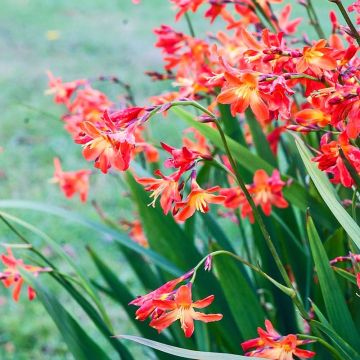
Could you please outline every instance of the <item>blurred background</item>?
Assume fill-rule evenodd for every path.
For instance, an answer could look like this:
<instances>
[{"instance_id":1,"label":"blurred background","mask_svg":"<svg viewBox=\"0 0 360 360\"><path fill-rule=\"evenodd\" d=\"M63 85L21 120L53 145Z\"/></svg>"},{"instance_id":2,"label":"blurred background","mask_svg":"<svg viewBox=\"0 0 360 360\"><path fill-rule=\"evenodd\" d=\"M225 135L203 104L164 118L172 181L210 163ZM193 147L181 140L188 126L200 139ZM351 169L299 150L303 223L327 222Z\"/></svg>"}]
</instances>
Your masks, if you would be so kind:
<instances>
[{"instance_id":1,"label":"blurred background","mask_svg":"<svg viewBox=\"0 0 360 360\"><path fill-rule=\"evenodd\" d=\"M56 185L49 182L53 174L53 157L60 157L65 171L92 167L81 157L81 148L74 144L64 129L60 117L64 111L62 107L53 104L51 96L44 96L48 80L46 74L46 69L68 81L81 78L91 78L103 75L114 75L131 85L138 105L144 105L149 96L160 94L169 84L154 83L143 73L147 70L162 70L162 55L153 45L156 40L152 30L162 24L174 25L174 12L167 0L143 0L141 4L136 6L129 0L1 0L0 15L0 84L1 88L0 143L0 198L38 201L70 209L95 219L97 215L90 204L82 205L77 198L67 201ZM7 291L0 286L0 359L71 359L59 334L39 302L28 302L24 295L18 305L12 301ZM10 211L15 214L19 214L54 238L91 274L96 272L84 251L84 244L90 244L100 252L129 285L136 288L133 279L119 253L111 251L113 245L111 239L105 238L57 218L28 212ZM96 199L109 213L119 219L131 219L135 216L129 209L130 205L116 179L96 172L91 181L90 200ZM123 313L109 303L109 311L115 322L115 328L124 333L134 332ZM174 146L180 138L180 127L175 133L168 124L172 121L171 117L164 122L153 125L152 132L165 131L168 142ZM328 13L331 5L327 1L314 0L318 13L329 35ZM116 85L100 83L95 88L105 91L114 101L120 92ZM0 242L17 241L4 225L0 223ZM197 34L206 34L208 23L197 16L194 24ZM306 10L294 2L294 17L305 16ZM308 24L305 20L300 28L311 37ZM182 22L175 25L178 30L186 30L186 24ZM35 244L40 241L33 236L22 231ZM51 250L44 247L43 251L51 256ZM222 25L215 23L211 31Z\"/></svg>"}]
</instances>

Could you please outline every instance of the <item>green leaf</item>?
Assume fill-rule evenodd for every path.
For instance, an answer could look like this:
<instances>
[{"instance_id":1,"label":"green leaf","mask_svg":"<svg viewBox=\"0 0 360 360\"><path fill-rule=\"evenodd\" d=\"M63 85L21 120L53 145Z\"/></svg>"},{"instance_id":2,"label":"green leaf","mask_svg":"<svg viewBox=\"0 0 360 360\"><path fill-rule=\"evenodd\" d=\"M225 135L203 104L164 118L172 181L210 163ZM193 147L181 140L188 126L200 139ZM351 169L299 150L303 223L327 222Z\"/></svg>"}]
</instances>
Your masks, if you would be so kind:
<instances>
[{"instance_id":1,"label":"green leaf","mask_svg":"<svg viewBox=\"0 0 360 360\"><path fill-rule=\"evenodd\" d=\"M76 223L83 225L104 235L111 236L121 244L134 251L147 257L153 261L153 263L175 276L180 276L182 273L175 265L157 253L149 249L144 248L133 241L126 235L107 226L90 220L80 215L64 209L57 207L30 201L12 200L2 200L0 203L0 208L9 208L24 209L42 212L53 215L58 216Z\"/></svg>"},{"instance_id":2,"label":"green leaf","mask_svg":"<svg viewBox=\"0 0 360 360\"><path fill-rule=\"evenodd\" d=\"M345 357L342 359L353 360L360 360L360 355L343 339L338 335L332 327L320 322L313 320L311 320L310 324L317 329L328 336L332 341L337 350Z\"/></svg>"},{"instance_id":3,"label":"green leaf","mask_svg":"<svg viewBox=\"0 0 360 360\"><path fill-rule=\"evenodd\" d=\"M124 356L125 359L128 352L126 348L116 339L112 337L113 333L109 329L99 314L93 306L73 285L68 281L60 275L58 275L53 272L49 273L65 288L72 297L82 308L97 327L102 333L106 339L113 347L117 351L120 356Z\"/></svg>"},{"instance_id":4,"label":"green leaf","mask_svg":"<svg viewBox=\"0 0 360 360\"><path fill-rule=\"evenodd\" d=\"M333 223L331 218L331 214L326 207L321 204L317 199L312 197L305 188L294 179L288 176L283 176L283 180L291 180L291 185L284 188L284 195L290 203L305 212L310 205L313 210L317 220L329 229L333 229ZM231 152L234 157L239 164L252 173L259 169L263 169L270 175L274 169L272 165L255 154L254 154L246 147L240 144L227 136L227 142ZM210 141L219 148L223 150L225 149L218 131L205 124L199 122L195 120L192 114L180 108L172 108L172 111L191 126L199 131Z\"/></svg>"},{"instance_id":5,"label":"green leaf","mask_svg":"<svg viewBox=\"0 0 360 360\"><path fill-rule=\"evenodd\" d=\"M235 262L235 260L226 256L216 256L213 261L217 276L220 282L234 319L242 336L243 340L251 338L257 337L257 327L262 326L265 320L265 314L259 302L259 299L255 292L254 288L250 285L248 277L243 266ZM212 250L218 250L217 246Z\"/></svg>"},{"instance_id":6,"label":"green leaf","mask_svg":"<svg viewBox=\"0 0 360 360\"><path fill-rule=\"evenodd\" d=\"M251 110L247 109L245 113L245 117L250 129L250 130L255 147L256 151L259 156L270 164L274 167L277 167L277 161L269 145L269 143L258 121Z\"/></svg>"},{"instance_id":7,"label":"green leaf","mask_svg":"<svg viewBox=\"0 0 360 360\"><path fill-rule=\"evenodd\" d=\"M135 307L128 305L135 297L121 281L116 275L89 246L87 249L97 268L100 273L105 281L109 289L112 291L117 302L121 304L131 320L137 328L144 336L153 338L160 341L169 341L169 339L153 330L144 322L136 321L134 311Z\"/></svg>"},{"instance_id":8,"label":"green leaf","mask_svg":"<svg viewBox=\"0 0 360 360\"><path fill-rule=\"evenodd\" d=\"M57 242L45 233L36 227L19 218L1 211L0 210L0 215L22 226L38 236L44 240L60 257L74 269L79 278L79 280L84 289L92 299L96 305L100 312L105 322L111 330L112 326L111 322L104 307L97 294L87 277L81 268L71 259Z\"/></svg>"},{"instance_id":9,"label":"green leaf","mask_svg":"<svg viewBox=\"0 0 360 360\"><path fill-rule=\"evenodd\" d=\"M21 274L28 283L36 290L37 296L55 323L68 347L76 360L100 360L98 359L111 360L106 354L89 336L57 299L41 285L39 281L25 271L20 270ZM133 360L132 356L126 350L128 356L122 358L128 360Z\"/></svg>"},{"instance_id":10,"label":"green leaf","mask_svg":"<svg viewBox=\"0 0 360 360\"><path fill-rule=\"evenodd\" d=\"M223 230L215 220L211 213L206 213L208 214L202 214L201 218L203 221L207 229L214 238L218 244L222 247L222 249L234 252L234 250L232 246L230 241L226 235Z\"/></svg>"},{"instance_id":11,"label":"green leaf","mask_svg":"<svg viewBox=\"0 0 360 360\"><path fill-rule=\"evenodd\" d=\"M246 143L239 121L236 117L232 116L229 105L219 104L218 103L219 112L220 110L221 119L221 123L223 124L225 132L228 136L243 145L246 145Z\"/></svg>"},{"instance_id":12,"label":"green leaf","mask_svg":"<svg viewBox=\"0 0 360 360\"><path fill-rule=\"evenodd\" d=\"M333 270L339 275L348 281L349 281L355 285L357 285L356 276L345 270L340 268L334 267L333 266Z\"/></svg>"},{"instance_id":13,"label":"green leaf","mask_svg":"<svg viewBox=\"0 0 360 360\"><path fill-rule=\"evenodd\" d=\"M325 174L319 170L316 164L311 161L312 155L302 140L297 136L295 136L296 144L307 170L319 193L335 217L359 249L360 249L360 228L339 202L337 198L333 187Z\"/></svg>"},{"instance_id":14,"label":"green leaf","mask_svg":"<svg viewBox=\"0 0 360 360\"><path fill-rule=\"evenodd\" d=\"M207 352L193 351L172 346L167 345L146 339L137 336L121 335L120 338L127 339L154 349L171 354L178 357L190 359L203 360L245 360L250 358L243 356L221 353L215 353ZM253 357L251 359L258 360L265 360L261 358Z\"/></svg>"},{"instance_id":15,"label":"green leaf","mask_svg":"<svg viewBox=\"0 0 360 360\"><path fill-rule=\"evenodd\" d=\"M316 269L322 294L329 319L331 324L337 331L341 337L342 337L352 345L356 347L360 347L360 337L354 324L338 283L332 270L326 253L313 222L310 216L307 217L307 228L311 251Z\"/></svg>"}]
</instances>

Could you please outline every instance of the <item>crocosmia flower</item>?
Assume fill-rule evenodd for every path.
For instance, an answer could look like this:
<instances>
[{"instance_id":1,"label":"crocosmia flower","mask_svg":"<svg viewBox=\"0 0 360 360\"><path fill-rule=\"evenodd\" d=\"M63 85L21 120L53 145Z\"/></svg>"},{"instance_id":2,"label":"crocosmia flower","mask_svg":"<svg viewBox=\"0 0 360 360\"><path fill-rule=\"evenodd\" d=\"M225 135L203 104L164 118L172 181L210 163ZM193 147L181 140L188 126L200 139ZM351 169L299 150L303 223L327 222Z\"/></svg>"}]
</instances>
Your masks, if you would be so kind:
<instances>
[{"instance_id":1,"label":"crocosmia flower","mask_svg":"<svg viewBox=\"0 0 360 360\"><path fill-rule=\"evenodd\" d=\"M91 170L81 170L70 172L63 172L59 158L54 158L54 163L55 171L53 179L51 181L55 183L59 183L61 189L67 198L73 197L77 193L78 193L82 202L86 202L88 194L89 188L89 177L91 173Z\"/></svg>"},{"instance_id":2,"label":"crocosmia flower","mask_svg":"<svg viewBox=\"0 0 360 360\"><path fill-rule=\"evenodd\" d=\"M178 183L181 173L177 172L169 176L163 175L160 170L155 171L155 175L159 176L161 178L136 178L137 182L144 186L146 191L150 191L153 193L149 196L153 199L150 204L151 206L155 207L156 201L160 196L160 204L162 208L165 215L168 214L171 209L175 203L181 201L181 196L179 190L180 185Z\"/></svg>"},{"instance_id":3,"label":"crocosmia flower","mask_svg":"<svg viewBox=\"0 0 360 360\"><path fill-rule=\"evenodd\" d=\"M186 337L191 337L194 331L194 320L197 320L205 322L212 322L221 320L223 316L222 314L206 314L193 310L197 308L201 309L208 306L214 301L214 296L212 295L200 300L193 302L192 298L191 283L181 286L176 292L172 300L154 300L153 302L156 307L163 312L159 317L155 318L150 322L150 326L156 329L160 332L171 325L175 321L180 320L181 327L184 332Z\"/></svg>"},{"instance_id":4,"label":"crocosmia flower","mask_svg":"<svg viewBox=\"0 0 360 360\"><path fill-rule=\"evenodd\" d=\"M345 157L348 161L350 167L351 165L356 173L360 174L360 150L350 143L346 133L339 134L338 140L330 140L330 134L325 134L321 139L320 154L313 159L313 161L317 162L319 169L333 175L331 179L332 183L341 183L346 187L351 187L354 182L349 171L348 170L341 154L340 149Z\"/></svg>"},{"instance_id":5,"label":"crocosmia flower","mask_svg":"<svg viewBox=\"0 0 360 360\"><path fill-rule=\"evenodd\" d=\"M292 334L284 336L280 335L274 328L270 321L266 319L265 323L266 331L261 328L258 328L259 337L243 342L241 345L244 351L246 351L245 356L276 360L293 360L295 355L296 356L302 359L307 359L315 356L315 352L309 351L297 347L306 344L312 341L307 340L299 340L296 335ZM248 351L248 350L253 349L255 350Z\"/></svg>"},{"instance_id":6,"label":"crocosmia flower","mask_svg":"<svg viewBox=\"0 0 360 360\"><path fill-rule=\"evenodd\" d=\"M191 184L191 189L190 193L187 198L183 201L177 203L175 208L180 209L175 218L179 221L183 222L190 217L197 211L204 213L209 212L209 203L217 204L221 204L226 200L225 196L221 195L215 195L214 193L220 190L219 186L212 187L207 189L202 189L193 177Z\"/></svg>"},{"instance_id":7,"label":"crocosmia flower","mask_svg":"<svg viewBox=\"0 0 360 360\"><path fill-rule=\"evenodd\" d=\"M250 106L256 117L261 122L266 122L269 118L269 110L267 106L260 95L258 86L258 79L259 75L253 72L248 71L246 72L239 72L235 75L235 73L225 72L225 85L217 98L217 101L222 104L230 104L232 116L234 116L238 113L242 113Z\"/></svg>"},{"instance_id":8,"label":"crocosmia flower","mask_svg":"<svg viewBox=\"0 0 360 360\"><path fill-rule=\"evenodd\" d=\"M1 254L0 258L5 267L1 273L0 271L0 279L6 288L13 286L13 298L16 303L19 299L24 280L20 274L19 269L22 269L33 274L35 277L41 272L46 272L52 270L48 268L43 268L36 266L28 265L24 264L23 260L15 258L10 248L7 249L7 254ZM35 290L32 287L28 286L28 297L31 302L36 296Z\"/></svg>"},{"instance_id":9,"label":"crocosmia flower","mask_svg":"<svg viewBox=\"0 0 360 360\"><path fill-rule=\"evenodd\" d=\"M169 298L174 295L174 290L176 286L190 277L194 273L191 271L173 280L169 281L157 289L145 295L138 297L129 304L134 305L140 307L136 312L136 319L142 321L151 316L153 317L157 315L155 301L158 300L165 300Z\"/></svg>"}]
</instances>

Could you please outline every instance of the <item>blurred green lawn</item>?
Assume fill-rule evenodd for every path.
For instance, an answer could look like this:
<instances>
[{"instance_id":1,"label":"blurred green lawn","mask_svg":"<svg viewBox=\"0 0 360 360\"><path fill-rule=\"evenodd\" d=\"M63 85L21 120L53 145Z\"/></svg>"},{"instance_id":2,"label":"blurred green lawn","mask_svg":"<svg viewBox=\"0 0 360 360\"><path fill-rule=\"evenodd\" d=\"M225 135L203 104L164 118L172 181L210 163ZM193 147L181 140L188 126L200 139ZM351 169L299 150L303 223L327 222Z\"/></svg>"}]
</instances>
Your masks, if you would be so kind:
<instances>
[{"instance_id":1,"label":"blurred green lawn","mask_svg":"<svg viewBox=\"0 0 360 360\"><path fill-rule=\"evenodd\" d=\"M154 84L144 74L144 70L161 70L161 53L153 47L155 39L151 29L163 23L173 25L173 14L169 2L164 0L143 0L141 5L134 6L130 0L75 0L2 0L0 15L0 83L1 89L0 144L5 150L0 155L0 198L34 200L68 208L96 219L96 215L91 206L82 206L77 199L67 201L57 187L48 182L53 173L52 159L56 156L62 159L64 170L72 170L92 167L82 159L81 148L73 143L58 119L64 109L53 104L51 98L44 95L47 84L46 69L65 80L94 77L100 75L114 75L131 84L139 104L143 104L146 98L159 93L165 88L165 84ZM70 357L55 328L38 302L28 303L24 297L19 304L15 304L8 298L8 292L0 287L0 305L3 315L0 320L0 359L64 359ZM92 233L50 216L28 212L15 212L34 224L68 247L90 274L95 273L84 251L84 244L90 244L107 256L119 274L134 286L132 277L119 254L113 253L111 242ZM115 179L98 173L92 179L90 199L95 199L116 218L130 218L129 205ZM122 331L133 331L122 312L109 304L111 316L116 319L116 328ZM325 29L329 30L327 11L330 6L326 0L313 0ZM5 242L18 240L0 223L0 241ZM207 22L196 20L194 25L198 32L205 34ZM167 129L167 140L179 139L179 131L174 132ZM294 16L303 16L306 10L295 4ZM53 31L60 36L55 40L48 40L48 31ZM117 89L108 85L100 85L115 96ZM301 29L312 36L312 30L305 21ZM161 127L163 133L164 124L154 124L153 134ZM24 232L36 245L39 240ZM180 23L175 27L185 29L184 24Z\"/></svg>"}]
</instances>

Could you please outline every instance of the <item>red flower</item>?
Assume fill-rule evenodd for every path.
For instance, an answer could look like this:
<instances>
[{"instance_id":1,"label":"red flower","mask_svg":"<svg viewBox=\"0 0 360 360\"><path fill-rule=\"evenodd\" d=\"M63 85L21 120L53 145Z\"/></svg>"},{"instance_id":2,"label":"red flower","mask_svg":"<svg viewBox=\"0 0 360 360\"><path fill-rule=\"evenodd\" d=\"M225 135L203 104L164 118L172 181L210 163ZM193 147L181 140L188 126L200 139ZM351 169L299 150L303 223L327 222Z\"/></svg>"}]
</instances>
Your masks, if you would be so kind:
<instances>
[{"instance_id":1,"label":"red flower","mask_svg":"<svg viewBox=\"0 0 360 360\"><path fill-rule=\"evenodd\" d=\"M54 77L50 71L46 71L49 78L49 88L46 92L46 94L53 94L55 103L68 105L71 97L78 87L85 84L87 82L84 80L77 80L69 82L64 83L60 77L58 78Z\"/></svg>"},{"instance_id":2,"label":"red flower","mask_svg":"<svg viewBox=\"0 0 360 360\"><path fill-rule=\"evenodd\" d=\"M321 139L321 146L320 148L321 154L314 158L313 161L318 162L319 169L333 175L332 182L335 183L341 183L346 187L351 187L354 182L350 174L345 165L340 153L340 149L342 149L344 155L350 164L359 175L360 173L360 150L350 144L346 132L339 135L338 140L329 141L331 135L325 134Z\"/></svg>"},{"instance_id":3,"label":"red flower","mask_svg":"<svg viewBox=\"0 0 360 360\"><path fill-rule=\"evenodd\" d=\"M144 247L149 247L148 241L144 232L144 230L142 224L139 220L135 220L133 221L121 221L121 224L125 226L130 238L135 242Z\"/></svg>"},{"instance_id":4,"label":"red flower","mask_svg":"<svg viewBox=\"0 0 360 360\"><path fill-rule=\"evenodd\" d=\"M175 202L181 201L181 196L179 192L179 185L178 181L181 174L177 172L170 176L166 176L162 174L160 170L156 170L155 175L161 176L159 179L155 178L136 178L136 181L142 185L144 185L146 191L152 191L152 193L149 197L154 198L150 204L154 207L157 199L160 195L160 204L166 216Z\"/></svg>"},{"instance_id":5,"label":"red flower","mask_svg":"<svg viewBox=\"0 0 360 360\"><path fill-rule=\"evenodd\" d=\"M301 349L297 346L312 342L307 340L298 340L297 336L293 334L282 336L276 332L273 326L269 320L265 320L266 331L258 327L258 336L260 337L243 342L241 345L244 351L247 351L252 348L256 348L257 349L245 353L245 356L256 357L275 360L283 359L284 360L293 360L294 355L301 358L311 358L315 356L315 352Z\"/></svg>"},{"instance_id":6,"label":"red flower","mask_svg":"<svg viewBox=\"0 0 360 360\"><path fill-rule=\"evenodd\" d=\"M203 308L208 306L214 301L214 296L212 295L200 300L193 302L192 299L191 282L190 284L181 286L176 292L173 299L169 300L166 299L162 300L154 300L154 305L160 310L165 312L158 317L154 318L150 323L150 326L156 329L160 332L171 325L175 320L180 320L182 330L184 331L186 337L191 337L194 331L194 320L197 320L205 322L212 322L221 320L223 316L222 314L206 314L195 311L194 308Z\"/></svg>"},{"instance_id":7,"label":"red flower","mask_svg":"<svg viewBox=\"0 0 360 360\"><path fill-rule=\"evenodd\" d=\"M306 127L310 125L316 125L320 127L324 127L330 124L331 118L331 116L325 113L322 110L318 109L305 109L296 113L294 117L295 117L295 121L299 124Z\"/></svg>"},{"instance_id":8,"label":"red flower","mask_svg":"<svg viewBox=\"0 0 360 360\"><path fill-rule=\"evenodd\" d=\"M331 54L331 49L326 47L326 40L322 39L315 43L312 47L306 46L303 50L303 57L299 61L296 66L296 70L301 73L302 73L309 69L313 71L317 75L321 75L323 70L332 70L336 68L337 64L335 59Z\"/></svg>"},{"instance_id":9,"label":"red flower","mask_svg":"<svg viewBox=\"0 0 360 360\"><path fill-rule=\"evenodd\" d=\"M3 254L0 256L1 260L5 266L5 269L0 274L0 279L6 288L13 286L13 298L16 302L19 300L20 294L24 281L19 271L20 268L31 273L36 276L41 272L52 271L48 268L43 268L35 266L29 265L25 265L21 259L16 259L13 254L9 247L7 250L7 255ZM31 302L36 296L35 290L29 286L28 289L28 297Z\"/></svg>"},{"instance_id":10,"label":"red flower","mask_svg":"<svg viewBox=\"0 0 360 360\"><path fill-rule=\"evenodd\" d=\"M161 143L162 148L171 154L172 158L170 158L165 161L165 167L170 168L174 167L175 168L179 168L179 171L182 173L188 170L194 166L196 160L200 158L200 157L205 158L209 158L210 156L204 152L203 154L197 151L192 150L185 146L180 149L175 148L168 145L164 143Z\"/></svg>"},{"instance_id":11,"label":"red flower","mask_svg":"<svg viewBox=\"0 0 360 360\"><path fill-rule=\"evenodd\" d=\"M221 195L215 195L212 193L219 191L220 187L218 186L212 187L208 189L202 189L198 184L195 179L192 179L191 186L191 191L185 201L180 202L176 203L176 209L180 209L180 210L175 217L177 221L183 222L194 214L196 210L205 213L209 211L208 203L221 204L225 201L226 197Z\"/></svg>"},{"instance_id":12,"label":"red flower","mask_svg":"<svg viewBox=\"0 0 360 360\"><path fill-rule=\"evenodd\" d=\"M357 286L359 287L360 290L360 272L358 274L357 272L356 278L357 282Z\"/></svg>"},{"instance_id":13,"label":"red flower","mask_svg":"<svg viewBox=\"0 0 360 360\"><path fill-rule=\"evenodd\" d=\"M269 118L269 111L267 106L260 95L258 84L259 74L251 71L242 72L233 70L229 71L228 70L224 72L225 84L217 98L217 101L222 104L230 104L231 108L231 112L234 117L238 113L242 113L250 106L256 117L261 122L266 122Z\"/></svg>"},{"instance_id":14,"label":"red flower","mask_svg":"<svg viewBox=\"0 0 360 360\"><path fill-rule=\"evenodd\" d=\"M130 301L130 305L134 305L140 307L136 312L136 319L142 321L143 321L150 316L154 316L156 315L155 311L157 307L155 304L155 300L163 300L167 299L174 294L174 290L176 286L182 282L190 277L193 273L193 270L187 273L176 279L169 281L157 289L143 296L140 296L131 302Z\"/></svg>"},{"instance_id":15,"label":"red flower","mask_svg":"<svg viewBox=\"0 0 360 360\"><path fill-rule=\"evenodd\" d=\"M59 183L61 189L67 198L71 198L77 193L79 193L80 199L82 202L86 202L88 194L89 188L89 177L92 171L88 170L82 170L71 172L63 172L61 166L60 160L58 158L54 158L54 163L55 171L54 176L51 182Z\"/></svg>"}]
</instances>

